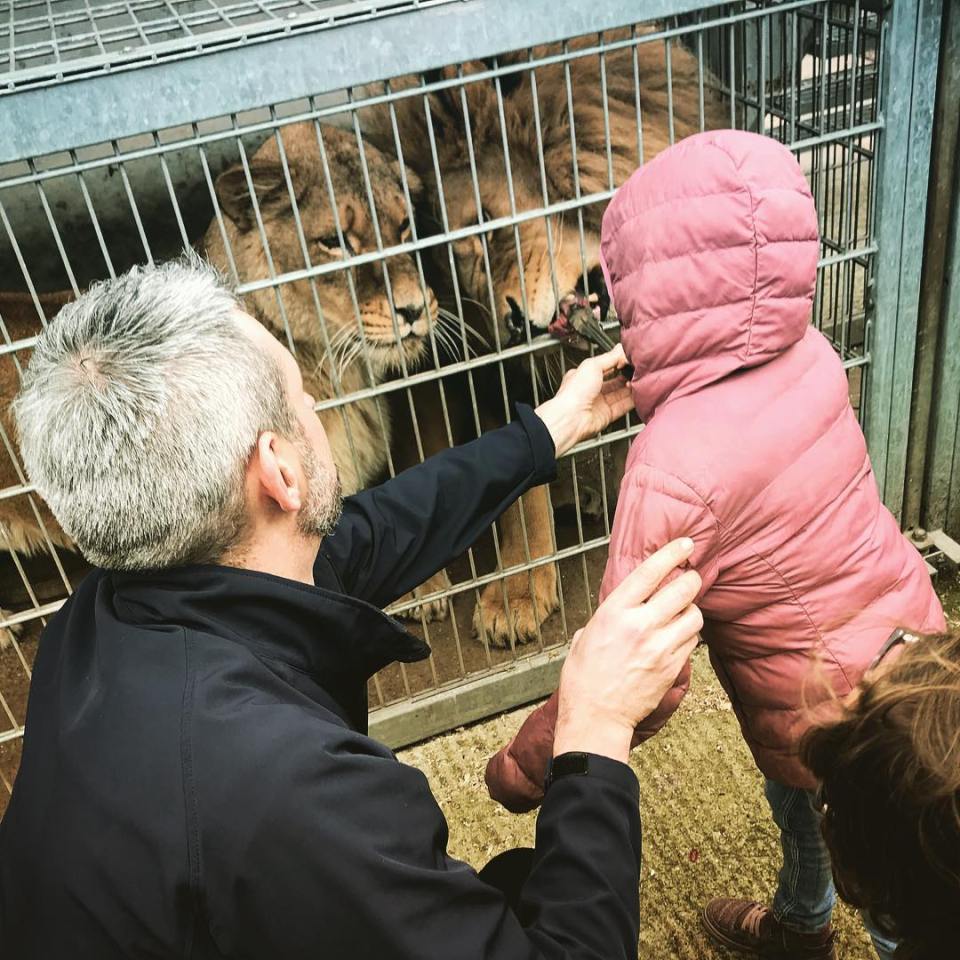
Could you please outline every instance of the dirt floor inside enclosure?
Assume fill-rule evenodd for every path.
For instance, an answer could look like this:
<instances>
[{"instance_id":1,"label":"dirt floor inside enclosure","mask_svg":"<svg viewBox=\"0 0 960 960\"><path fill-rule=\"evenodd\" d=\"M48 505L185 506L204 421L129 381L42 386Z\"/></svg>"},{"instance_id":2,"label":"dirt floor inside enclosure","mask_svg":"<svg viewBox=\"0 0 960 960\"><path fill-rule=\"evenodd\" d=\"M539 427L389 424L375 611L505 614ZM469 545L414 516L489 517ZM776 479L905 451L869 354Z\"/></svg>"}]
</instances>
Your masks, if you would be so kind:
<instances>
[{"instance_id":1,"label":"dirt floor inside enclosure","mask_svg":"<svg viewBox=\"0 0 960 960\"><path fill-rule=\"evenodd\" d=\"M644 841L640 896L642 923L640 960L725 960L736 956L712 945L699 930L698 912L712 896L739 896L770 900L779 866L779 840L762 792L762 778L754 766L728 702L702 650L697 652L691 689L679 710L660 734L632 754L632 765L639 778ZM423 770L450 825L449 853L478 867L505 848L534 843L535 814L512 816L488 798L482 777L486 759L515 733L531 708L524 708L400 752L400 759ZM839 930L839 960L875 960L875 955L857 914L841 904L834 918ZM960 583L942 576L937 584L953 627L960 625Z\"/></svg>"}]
</instances>

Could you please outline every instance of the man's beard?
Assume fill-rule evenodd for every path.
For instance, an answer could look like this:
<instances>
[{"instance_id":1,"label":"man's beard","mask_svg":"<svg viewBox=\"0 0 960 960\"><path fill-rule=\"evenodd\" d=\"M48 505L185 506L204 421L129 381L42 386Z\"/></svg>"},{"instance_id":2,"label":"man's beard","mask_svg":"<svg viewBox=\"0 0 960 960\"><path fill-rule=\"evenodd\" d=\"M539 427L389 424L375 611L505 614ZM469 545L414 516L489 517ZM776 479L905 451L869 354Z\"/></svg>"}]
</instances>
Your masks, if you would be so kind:
<instances>
[{"instance_id":1,"label":"man's beard","mask_svg":"<svg viewBox=\"0 0 960 960\"><path fill-rule=\"evenodd\" d=\"M298 529L301 534L308 537L325 537L331 533L339 521L343 506L342 485L336 468L323 465L303 433L294 441L297 446L307 483L307 488L303 504L297 516Z\"/></svg>"}]
</instances>

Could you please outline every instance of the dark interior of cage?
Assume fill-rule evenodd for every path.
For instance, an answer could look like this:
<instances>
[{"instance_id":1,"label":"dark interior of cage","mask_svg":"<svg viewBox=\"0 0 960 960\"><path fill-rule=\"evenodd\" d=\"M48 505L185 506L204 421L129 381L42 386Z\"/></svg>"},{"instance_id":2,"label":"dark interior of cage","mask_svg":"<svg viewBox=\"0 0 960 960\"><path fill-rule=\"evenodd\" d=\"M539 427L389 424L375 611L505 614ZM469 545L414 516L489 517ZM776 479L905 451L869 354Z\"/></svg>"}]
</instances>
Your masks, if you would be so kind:
<instances>
[{"instance_id":1,"label":"dark interior of cage","mask_svg":"<svg viewBox=\"0 0 960 960\"><path fill-rule=\"evenodd\" d=\"M342 430L345 460L360 460L372 436L382 449L350 475L359 487L378 481L443 446L461 442L508 419L515 401L535 403L555 389L564 370L586 353L551 340L546 325L572 296L595 304L603 282L596 262L599 218L626 162L632 168L689 129L721 125L762 132L792 146L807 176L821 216L822 256L813 318L849 367L851 400L860 405L871 279L876 136L876 121L880 32L878 15L840 3L783 10L740 3L638 28L591 36L353 89L12 163L0 169L0 314L5 345L0 360L15 382L37 332L61 303L96 281L191 248L216 255L250 311L294 349L306 374L324 379L319 411L329 429ZM627 420L563 460L550 493L483 537L442 576L396 607L432 645L430 661L383 670L370 684L371 708L417 695L566 642L596 605L625 446L639 424ZM15 438L8 418L2 422L8 482L0 497L40 530L29 549L4 518L0 605L16 636L0 654L0 728L23 725L28 671L44 620L86 569L80 557L44 533L42 511L16 461ZM362 327L377 297L384 333L376 343ZM537 609L539 586L551 574L556 581L553 609ZM532 604L533 613L519 637L510 604ZM525 154L510 127L522 122L535 133ZM401 343L420 319L428 323L415 351ZM589 100L600 107L592 126L577 109ZM547 166L568 157L571 175L553 176ZM655 82L648 67L653 53L667 75ZM559 276L559 261L572 264L573 280ZM616 317L610 312L603 326L616 337ZM497 278L505 273L515 278L513 293Z\"/></svg>"}]
</instances>

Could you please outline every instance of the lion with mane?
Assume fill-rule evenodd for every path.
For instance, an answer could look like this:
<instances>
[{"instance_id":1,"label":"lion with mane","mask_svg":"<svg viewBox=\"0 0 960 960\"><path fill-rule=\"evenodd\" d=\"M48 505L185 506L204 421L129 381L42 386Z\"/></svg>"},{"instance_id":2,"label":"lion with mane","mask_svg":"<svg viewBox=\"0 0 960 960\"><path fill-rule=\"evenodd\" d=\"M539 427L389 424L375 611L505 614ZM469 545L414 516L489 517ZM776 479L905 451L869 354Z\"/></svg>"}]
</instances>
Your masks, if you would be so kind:
<instances>
[{"instance_id":1,"label":"lion with mane","mask_svg":"<svg viewBox=\"0 0 960 960\"><path fill-rule=\"evenodd\" d=\"M465 310L481 313L490 344L502 348L545 332L550 324L579 299L606 300L599 255L601 221L607 198L642 163L676 141L700 130L726 126L726 116L693 55L674 41L651 36L652 29L606 33L602 55L594 37L504 55L497 60L498 76L491 75L491 63L478 61L433 72L429 81L458 81L424 94L411 93L420 78L404 77L390 86L402 96L392 104L366 108L361 114L364 133L384 150L398 152L394 120L403 158L424 180L424 219L453 231L476 226L476 233L451 242L456 275L434 285L438 288L457 287ZM484 589L475 613L474 628L499 646L537 639L541 622L558 607L557 566L542 564ZM505 568L545 557L554 551L553 519L547 488L538 488L522 498L522 508L509 509L502 521L501 555ZM520 359L505 362L510 399L532 400L530 371ZM516 216L519 222L484 231L485 224ZM567 209L547 215L522 216L561 203ZM448 273L445 247L435 259L436 269ZM495 399L480 403L490 425L489 411L498 407ZM548 63L524 69L524 63L546 58ZM563 52L573 54L571 60L549 60ZM596 202L567 203L600 194Z\"/></svg>"}]
</instances>

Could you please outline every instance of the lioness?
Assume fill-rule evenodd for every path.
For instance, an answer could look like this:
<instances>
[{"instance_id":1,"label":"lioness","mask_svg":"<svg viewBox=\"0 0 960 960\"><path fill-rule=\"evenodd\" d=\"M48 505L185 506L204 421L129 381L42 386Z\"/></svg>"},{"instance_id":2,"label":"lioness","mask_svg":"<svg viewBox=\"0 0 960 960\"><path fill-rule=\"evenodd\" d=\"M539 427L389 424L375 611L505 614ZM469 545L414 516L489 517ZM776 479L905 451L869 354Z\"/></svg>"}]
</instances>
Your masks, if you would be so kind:
<instances>
[{"instance_id":1,"label":"lioness","mask_svg":"<svg viewBox=\"0 0 960 960\"><path fill-rule=\"evenodd\" d=\"M283 158L276 135L265 142L249 161L249 176L255 188L258 212L251 201L247 171L240 163L219 176L215 187L225 219L214 218L204 238L204 253L211 262L243 284L377 250L377 224L383 249L409 240L410 228L397 161L369 145L364 146L374 208L370 209L357 138L340 128L302 123L282 128ZM244 294L243 300L252 314L286 343L289 337L311 392L318 401L368 388L392 371L415 367L425 354L430 325L437 320L437 301L432 291L421 283L412 257L404 255ZM386 469L391 422L386 404L366 399L321 412L346 494L362 489ZM412 170L406 176L412 198L419 196L422 183ZM322 137L331 183L327 183L318 137ZM300 230L294 215L291 193L295 197ZM390 293L395 308L396 326L390 308Z\"/></svg>"},{"instance_id":2,"label":"lioness","mask_svg":"<svg viewBox=\"0 0 960 960\"><path fill-rule=\"evenodd\" d=\"M698 60L675 42L669 45L670 81L664 40L653 40L600 55L595 53L523 71L443 89L439 92L397 100L394 107L404 158L423 178L429 219L458 230L619 187L644 158L652 157L674 141L702 129ZM594 203L461 239L452 244L462 300L477 304L486 322L490 342L506 346L542 332L574 303L591 293L601 305L606 296L599 261L600 225L606 202ZM497 582L485 588L475 614L475 627L498 645L534 640L540 623L557 607L557 568L550 563L507 579L507 603ZM552 517L546 487L523 497L523 511L531 558L544 557L554 550ZM506 567L527 560L519 511L515 507L503 517L501 556ZM387 106L364 110L364 132L385 149L395 149L393 123ZM530 367L513 360L508 368L508 383L516 399L529 399ZM704 127L725 127L726 115L708 88L702 98ZM529 57L518 53L499 57L499 65L519 65ZM465 78L490 69L484 62L463 65ZM534 59L562 53L560 44L536 49ZM569 43L574 52L596 44L592 37ZM438 184L428 122L432 122L440 176ZM628 39L629 30L605 35L607 43ZM437 72L438 79L454 79L459 75L453 67ZM419 79L402 78L393 89L419 85ZM498 408L496 401L482 405L487 411Z\"/></svg>"},{"instance_id":3,"label":"lioness","mask_svg":"<svg viewBox=\"0 0 960 960\"><path fill-rule=\"evenodd\" d=\"M328 263L377 249L373 215L368 202L356 137L337 128L302 123L285 127L282 136L289 186L276 137L269 139L247 164L259 205L255 212L242 163L227 170L216 180L217 198L225 217L215 217L202 240L203 253L223 272L241 284L304 269L308 264L298 236L291 198L293 191L310 264ZM311 393L319 401L341 395L372 386L392 370L414 367L425 353L430 325L437 319L437 300L430 289L421 284L412 258L405 254L385 261L245 294L246 307L281 339L291 338ZM365 487L387 469L390 436L389 406L366 399L321 412L346 494ZM39 496L11 496L0 500L0 548L27 555L43 550L48 536L56 547L74 548ZM365 153L383 248L408 240L409 227L398 163L367 144ZM34 336L40 328L36 305L28 294L0 294L0 315L13 342ZM0 356L0 392L4 430L11 445L16 438L8 404L19 388L19 373L12 354ZM10 452L0 458L0 490L23 482ZM40 306L49 319L73 296L68 292L40 296ZM446 613L446 601L436 601L412 612L432 618ZM415 197L422 187L413 171L407 174L408 188ZM397 322L394 326L383 270L387 270ZM326 182L318 138L322 136L331 183ZM9 642L9 631L0 631L0 648ZM16 355L21 365L28 361L28 351ZM336 200L336 218L329 199L331 188ZM432 586L445 585L441 577Z\"/></svg>"}]
</instances>

